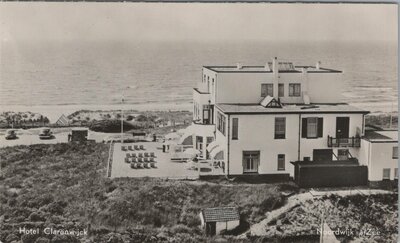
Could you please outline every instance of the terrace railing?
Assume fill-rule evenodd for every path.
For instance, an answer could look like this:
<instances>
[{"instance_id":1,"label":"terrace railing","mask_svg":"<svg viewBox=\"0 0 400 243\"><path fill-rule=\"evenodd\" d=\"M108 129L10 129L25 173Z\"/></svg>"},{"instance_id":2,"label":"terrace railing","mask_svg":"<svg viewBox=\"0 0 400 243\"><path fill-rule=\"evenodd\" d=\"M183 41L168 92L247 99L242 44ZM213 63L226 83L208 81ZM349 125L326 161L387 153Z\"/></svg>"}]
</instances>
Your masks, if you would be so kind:
<instances>
[{"instance_id":1,"label":"terrace railing","mask_svg":"<svg viewBox=\"0 0 400 243\"><path fill-rule=\"evenodd\" d=\"M360 141L361 141L360 137L356 137L342 138L336 138L329 136L328 137L328 147L360 147Z\"/></svg>"}]
</instances>

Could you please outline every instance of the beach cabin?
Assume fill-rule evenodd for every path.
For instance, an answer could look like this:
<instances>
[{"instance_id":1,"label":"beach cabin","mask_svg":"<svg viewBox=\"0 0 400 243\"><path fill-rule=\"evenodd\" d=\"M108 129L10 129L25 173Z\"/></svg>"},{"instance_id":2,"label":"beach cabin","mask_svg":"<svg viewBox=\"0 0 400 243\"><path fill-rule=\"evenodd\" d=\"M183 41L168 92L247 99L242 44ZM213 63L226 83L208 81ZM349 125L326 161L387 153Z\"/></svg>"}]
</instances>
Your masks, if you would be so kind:
<instances>
[{"instance_id":1,"label":"beach cabin","mask_svg":"<svg viewBox=\"0 0 400 243\"><path fill-rule=\"evenodd\" d=\"M228 206L230 207L224 207L206 208L201 211L199 216L201 221L201 226L204 230L206 235L211 236L219 234L224 231L232 230L239 226L240 222L240 218L238 210L236 207Z\"/></svg>"}]
</instances>

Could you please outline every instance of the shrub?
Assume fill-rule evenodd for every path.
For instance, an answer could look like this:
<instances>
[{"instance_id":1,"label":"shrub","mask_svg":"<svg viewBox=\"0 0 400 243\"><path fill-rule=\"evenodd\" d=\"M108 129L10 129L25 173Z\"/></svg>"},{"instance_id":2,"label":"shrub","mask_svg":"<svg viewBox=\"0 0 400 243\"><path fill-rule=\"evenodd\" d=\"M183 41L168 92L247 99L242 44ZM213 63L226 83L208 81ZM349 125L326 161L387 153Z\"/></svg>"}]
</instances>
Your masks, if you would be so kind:
<instances>
[{"instance_id":1,"label":"shrub","mask_svg":"<svg viewBox=\"0 0 400 243\"><path fill-rule=\"evenodd\" d=\"M71 235L55 235L51 241L53 243L78 243L80 242L75 236Z\"/></svg>"},{"instance_id":2,"label":"shrub","mask_svg":"<svg viewBox=\"0 0 400 243\"><path fill-rule=\"evenodd\" d=\"M35 222L36 221L44 221L46 220L42 213L40 211L38 212L34 212L30 214L29 218L30 220Z\"/></svg>"},{"instance_id":3,"label":"shrub","mask_svg":"<svg viewBox=\"0 0 400 243\"><path fill-rule=\"evenodd\" d=\"M67 205L67 203L63 201L58 201L54 202L48 205L48 211L51 213L59 215L62 215L64 211L64 209Z\"/></svg>"},{"instance_id":4,"label":"shrub","mask_svg":"<svg viewBox=\"0 0 400 243\"><path fill-rule=\"evenodd\" d=\"M40 237L36 239L35 243L50 243L51 242L48 238L42 237Z\"/></svg>"},{"instance_id":5,"label":"shrub","mask_svg":"<svg viewBox=\"0 0 400 243\"><path fill-rule=\"evenodd\" d=\"M176 225L171 228L171 232L172 234L183 233L190 233L193 231L190 228L184 225L180 224L179 224L177 225Z\"/></svg>"},{"instance_id":6,"label":"shrub","mask_svg":"<svg viewBox=\"0 0 400 243\"><path fill-rule=\"evenodd\" d=\"M30 243L35 242L38 237L38 235L23 234L21 237L21 242L24 243ZM61 243L60 241L59 243Z\"/></svg>"},{"instance_id":7,"label":"shrub","mask_svg":"<svg viewBox=\"0 0 400 243\"><path fill-rule=\"evenodd\" d=\"M19 237L14 234L9 234L6 238L5 240L6 242L19 241Z\"/></svg>"}]
</instances>

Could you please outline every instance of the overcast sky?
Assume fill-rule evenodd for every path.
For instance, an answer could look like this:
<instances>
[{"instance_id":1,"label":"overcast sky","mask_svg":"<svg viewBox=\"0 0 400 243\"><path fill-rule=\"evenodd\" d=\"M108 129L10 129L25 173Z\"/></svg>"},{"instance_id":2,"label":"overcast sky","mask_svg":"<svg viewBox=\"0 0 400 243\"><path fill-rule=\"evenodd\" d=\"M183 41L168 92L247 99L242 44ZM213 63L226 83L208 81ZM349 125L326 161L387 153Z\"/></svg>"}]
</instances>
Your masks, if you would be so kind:
<instances>
[{"instance_id":1,"label":"overcast sky","mask_svg":"<svg viewBox=\"0 0 400 243\"><path fill-rule=\"evenodd\" d=\"M1 2L0 7L0 32L2 41L41 40L75 39L82 40L130 40L134 41L157 40L196 40L200 41L211 40L262 40L283 41L300 40L304 41L323 40L372 40L397 41L397 6L393 4L352 4L235 4L211 3L207 4L193 3L169 4L157 3L34 3L27 2L7 3Z\"/></svg>"}]
</instances>

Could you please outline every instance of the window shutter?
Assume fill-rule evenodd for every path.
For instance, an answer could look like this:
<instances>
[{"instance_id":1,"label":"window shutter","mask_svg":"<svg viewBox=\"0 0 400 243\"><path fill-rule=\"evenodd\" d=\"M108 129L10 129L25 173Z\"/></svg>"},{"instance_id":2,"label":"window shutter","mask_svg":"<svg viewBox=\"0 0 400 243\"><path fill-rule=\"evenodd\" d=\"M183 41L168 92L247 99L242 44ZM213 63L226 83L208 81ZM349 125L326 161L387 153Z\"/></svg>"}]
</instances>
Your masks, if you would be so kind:
<instances>
[{"instance_id":1,"label":"window shutter","mask_svg":"<svg viewBox=\"0 0 400 243\"><path fill-rule=\"evenodd\" d=\"M318 137L323 137L323 118L318 118L318 132L317 130Z\"/></svg>"},{"instance_id":2,"label":"window shutter","mask_svg":"<svg viewBox=\"0 0 400 243\"><path fill-rule=\"evenodd\" d=\"M307 118L302 118L302 138L306 138L307 136Z\"/></svg>"}]
</instances>

